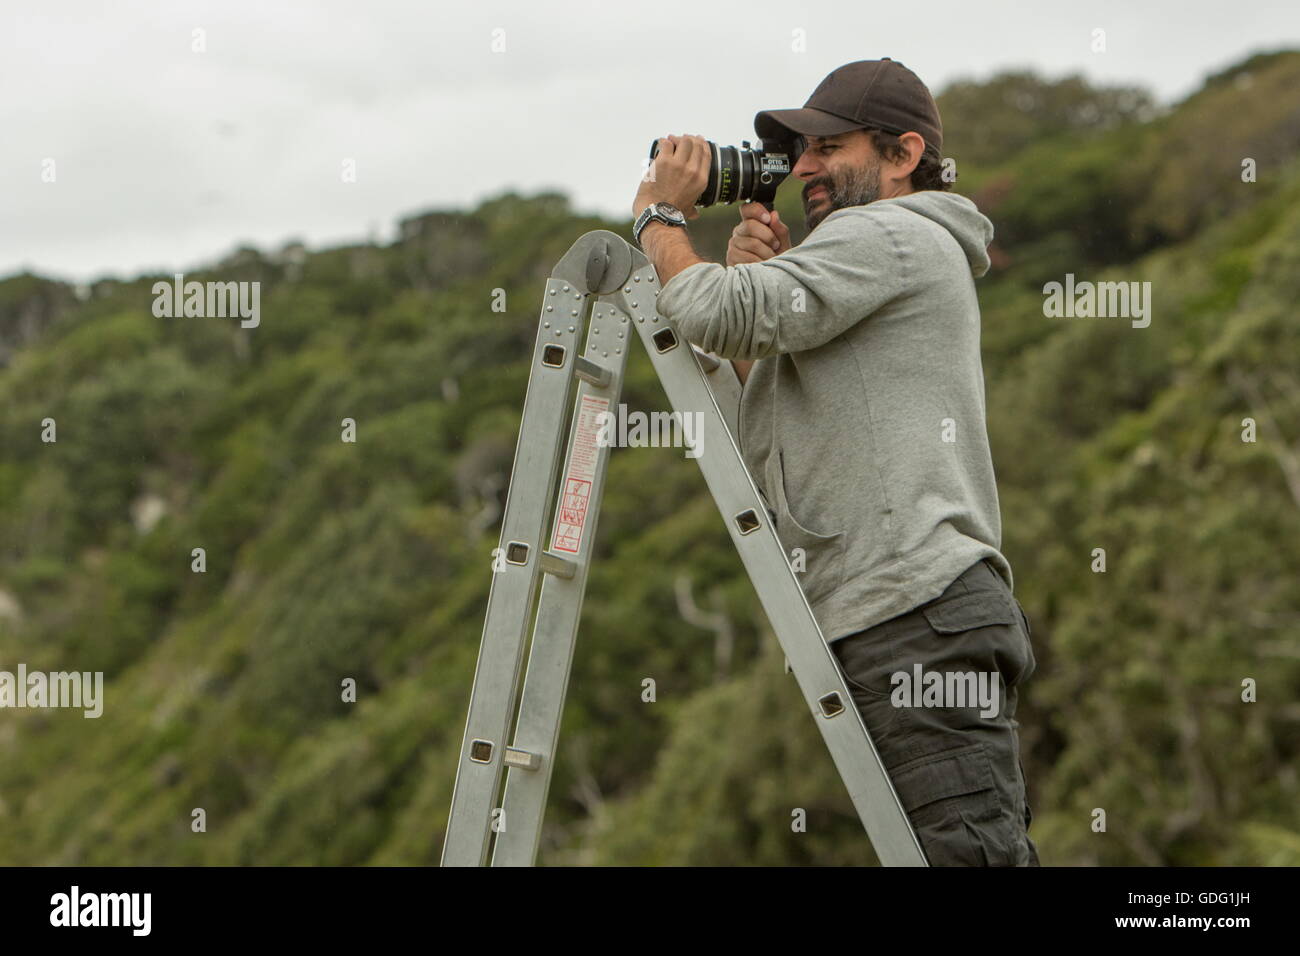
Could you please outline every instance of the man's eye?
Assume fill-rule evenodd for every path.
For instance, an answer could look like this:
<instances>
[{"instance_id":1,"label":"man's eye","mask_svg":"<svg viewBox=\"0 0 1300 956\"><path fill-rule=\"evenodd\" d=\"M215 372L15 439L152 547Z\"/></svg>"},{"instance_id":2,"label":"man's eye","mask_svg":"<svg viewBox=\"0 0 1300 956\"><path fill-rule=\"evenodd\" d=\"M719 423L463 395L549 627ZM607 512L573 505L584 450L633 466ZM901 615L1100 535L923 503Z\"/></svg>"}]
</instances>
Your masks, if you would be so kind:
<instances>
[{"instance_id":1,"label":"man's eye","mask_svg":"<svg viewBox=\"0 0 1300 956\"><path fill-rule=\"evenodd\" d=\"M834 145L830 145L821 147L822 152L826 152L839 148L838 146Z\"/></svg>"}]
</instances>

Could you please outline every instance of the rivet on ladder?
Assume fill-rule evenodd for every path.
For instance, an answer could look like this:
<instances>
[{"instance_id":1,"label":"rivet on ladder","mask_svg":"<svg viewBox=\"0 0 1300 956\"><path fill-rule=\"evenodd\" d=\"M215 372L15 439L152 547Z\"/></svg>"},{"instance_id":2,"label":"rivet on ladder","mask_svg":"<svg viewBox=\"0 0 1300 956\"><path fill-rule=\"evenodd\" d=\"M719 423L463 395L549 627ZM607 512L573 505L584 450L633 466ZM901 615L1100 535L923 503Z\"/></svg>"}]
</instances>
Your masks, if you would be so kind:
<instances>
[{"instance_id":1,"label":"rivet on ladder","mask_svg":"<svg viewBox=\"0 0 1300 956\"><path fill-rule=\"evenodd\" d=\"M631 287L625 287L624 292L625 293L630 293L631 291Z\"/></svg>"},{"instance_id":2,"label":"rivet on ladder","mask_svg":"<svg viewBox=\"0 0 1300 956\"><path fill-rule=\"evenodd\" d=\"M546 308L547 313L548 312L552 312L553 310L553 306L548 305Z\"/></svg>"},{"instance_id":3,"label":"rivet on ladder","mask_svg":"<svg viewBox=\"0 0 1300 956\"><path fill-rule=\"evenodd\" d=\"M556 290L552 287L549 291L549 295L553 296L556 295Z\"/></svg>"}]
</instances>

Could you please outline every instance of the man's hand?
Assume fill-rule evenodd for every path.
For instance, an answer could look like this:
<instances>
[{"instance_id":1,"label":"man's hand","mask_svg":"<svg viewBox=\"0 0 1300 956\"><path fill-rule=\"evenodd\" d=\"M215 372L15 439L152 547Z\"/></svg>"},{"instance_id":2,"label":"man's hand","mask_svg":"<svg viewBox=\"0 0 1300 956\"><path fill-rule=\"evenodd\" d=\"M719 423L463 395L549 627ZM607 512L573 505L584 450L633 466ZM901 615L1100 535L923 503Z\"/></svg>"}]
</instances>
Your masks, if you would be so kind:
<instances>
[{"instance_id":1,"label":"man's hand","mask_svg":"<svg viewBox=\"0 0 1300 956\"><path fill-rule=\"evenodd\" d=\"M694 205L703 193L708 183L710 152L707 140L698 135L686 136L666 136L658 140L658 153L640 183L633 205L633 217L637 216L651 203L663 201L675 205L689 221L700 217Z\"/></svg>"},{"instance_id":2,"label":"man's hand","mask_svg":"<svg viewBox=\"0 0 1300 956\"><path fill-rule=\"evenodd\" d=\"M750 201L740 206L741 221L734 230L727 249L726 266L762 261L789 250L791 246L789 228L779 219L779 214L774 209L770 215L762 203ZM732 366L742 387L746 382L754 361L732 359Z\"/></svg>"},{"instance_id":3,"label":"man's hand","mask_svg":"<svg viewBox=\"0 0 1300 956\"><path fill-rule=\"evenodd\" d=\"M750 201L740 207L741 222L736 227L728 244L726 258L726 266L763 261L789 250L791 246L789 229L779 218L779 213L774 210L769 214L762 203Z\"/></svg>"}]
</instances>

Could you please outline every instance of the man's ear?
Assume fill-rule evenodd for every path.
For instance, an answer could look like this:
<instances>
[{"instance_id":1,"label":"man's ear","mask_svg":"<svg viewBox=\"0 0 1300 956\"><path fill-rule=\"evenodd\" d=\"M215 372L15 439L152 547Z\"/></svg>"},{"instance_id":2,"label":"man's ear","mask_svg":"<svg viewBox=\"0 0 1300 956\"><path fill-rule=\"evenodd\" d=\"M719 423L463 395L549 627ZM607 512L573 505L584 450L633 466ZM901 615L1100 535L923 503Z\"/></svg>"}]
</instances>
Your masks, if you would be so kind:
<instances>
[{"instance_id":1,"label":"man's ear","mask_svg":"<svg viewBox=\"0 0 1300 956\"><path fill-rule=\"evenodd\" d=\"M907 179L916 168L920 161L925 147L924 137L915 132L908 132L902 134L899 138L900 145L906 150L907 156L905 160L899 159L897 171L902 179Z\"/></svg>"}]
</instances>

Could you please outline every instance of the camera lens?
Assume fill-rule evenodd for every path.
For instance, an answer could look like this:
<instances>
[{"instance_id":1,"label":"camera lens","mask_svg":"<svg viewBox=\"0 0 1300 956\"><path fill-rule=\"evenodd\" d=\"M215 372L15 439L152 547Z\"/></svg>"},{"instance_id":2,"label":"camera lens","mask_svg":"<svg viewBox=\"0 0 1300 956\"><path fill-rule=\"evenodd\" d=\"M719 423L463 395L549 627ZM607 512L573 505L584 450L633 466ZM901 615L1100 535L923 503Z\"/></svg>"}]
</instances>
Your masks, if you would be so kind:
<instances>
[{"instance_id":1,"label":"camera lens","mask_svg":"<svg viewBox=\"0 0 1300 956\"><path fill-rule=\"evenodd\" d=\"M742 194L747 172L746 156L735 147L718 147L710 142L711 154L710 178L704 196L708 198L708 205L720 203L731 204Z\"/></svg>"},{"instance_id":2,"label":"camera lens","mask_svg":"<svg viewBox=\"0 0 1300 956\"><path fill-rule=\"evenodd\" d=\"M705 189L694 205L701 207L753 200L769 203L773 200L778 186L790 173L802 150L802 143L797 139L788 143L764 141L760 149L752 149L746 141L739 147L732 146L718 147L713 141L707 141L710 149L709 174ZM650 150L650 161L654 160L658 152L658 140L654 140Z\"/></svg>"}]
</instances>

